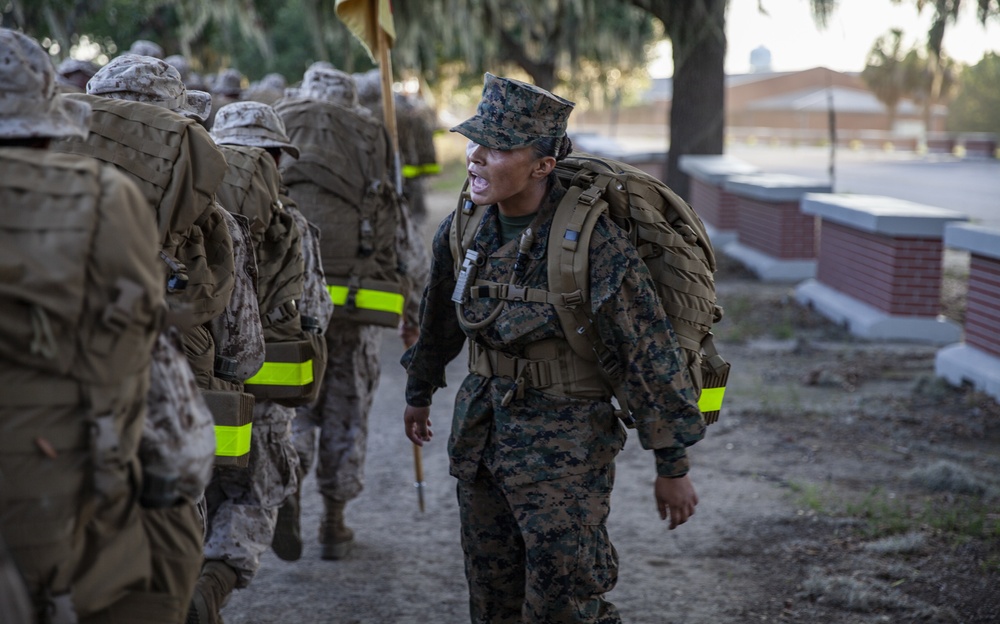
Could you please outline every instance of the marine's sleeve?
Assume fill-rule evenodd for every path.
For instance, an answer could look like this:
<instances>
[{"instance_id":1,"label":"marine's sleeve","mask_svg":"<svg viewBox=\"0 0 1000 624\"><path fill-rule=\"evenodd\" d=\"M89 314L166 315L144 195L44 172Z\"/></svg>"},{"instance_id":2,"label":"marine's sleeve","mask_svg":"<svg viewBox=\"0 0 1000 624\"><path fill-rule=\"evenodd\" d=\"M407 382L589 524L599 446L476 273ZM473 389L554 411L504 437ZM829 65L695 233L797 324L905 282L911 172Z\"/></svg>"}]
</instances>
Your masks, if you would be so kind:
<instances>
[{"instance_id":1,"label":"marine's sleeve","mask_svg":"<svg viewBox=\"0 0 1000 624\"><path fill-rule=\"evenodd\" d=\"M430 405L433 392L437 389L446 386L445 368L463 349L466 337L458 322L455 305L451 298L455 283L454 264L449 243L452 216L443 220L433 240L430 273L420 306L419 315L420 334L417 342L403 354L401 362L407 372L406 400L408 404L417 407Z\"/></svg>"},{"instance_id":2,"label":"marine's sleeve","mask_svg":"<svg viewBox=\"0 0 1000 624\"><path fill-rule=\"evenodd\" d=\"M642 447L656 450L657 473L662 476L681 476L687 472L688 462L685 449L703 438L705 426L697 405L697 396L688 372L686 361L675 334L656 294L649 272L619 228L607 219L602 219L595 230L591 251L591 276L593 311L600 336L605 344L617 357L636 428Z\"/></svg>"},{"instance_id":3,"label":"marine's sleeve","mask_svg":"<svg viewBox=\"0 0 1000 624\"><path fill-rule=\"evenodd\" d=\"M140 443L139 456L146 478L159 480L161 486L173 486L173 494L195 503L202 495L211 475L216 445L213 418L196 383L194 375L186 359L177 345L179 338L169 329L158 337L153 349L150 372L150 384L147 396L147 414Z\"/></svg>"},{"instance_id":4,"label":"marine's sleeve","mask_svg":"<svg viewBox=\"0 0 1000 624\"><path fill-rule=\"evenodd\" d=\"M223 312L211 320L209 326L215 342L217 355L235 360L235 377L242 382L254 375L262 367L265 357L265 344L258 303L256 276L256 264L246 218L241 215L234 215L220 208L233 241L234 261L236 267L234 288Z\"/></svg>"}]
</instances>

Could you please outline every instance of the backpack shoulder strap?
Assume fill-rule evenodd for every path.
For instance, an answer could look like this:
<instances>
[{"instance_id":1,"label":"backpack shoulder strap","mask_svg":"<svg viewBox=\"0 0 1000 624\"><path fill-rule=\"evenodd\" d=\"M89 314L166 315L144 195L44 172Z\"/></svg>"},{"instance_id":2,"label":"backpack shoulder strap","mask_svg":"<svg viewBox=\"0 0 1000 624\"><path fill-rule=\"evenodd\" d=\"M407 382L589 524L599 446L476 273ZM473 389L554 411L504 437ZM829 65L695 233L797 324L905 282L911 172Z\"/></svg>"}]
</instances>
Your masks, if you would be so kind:
<instances>
[{"instance_id":1,"label":"backpack shoulder strap","mask_svg":"<svg viewBox=\"0 0 1000 624\"><path fill-rule=\"evenodd\" d=\"M566 305L555 306L569 344L578 355L589 361L596 361L595 345L589 334L591 330L590 325L589 253L590 241L597 219L608 210L608 204L600 197L612 177L598 174L590 183L572 185L558 205L554 213L548 241L547 254L548 280L549 292L566 294Z\"/></svg>"},{"instance_id":2,"label":"backpack shoulder strap","mask_svg":"<svg viewBox=\"0 0 1000 624\"><path fill-rule=\"evenodd\" d=\"M485 214L486 207L474 204L467 190L468 186L467 179L459 200L458 205L453 213L449 237L449 242L453 258L456 276L461 266L466 252L472 245L473 241Z\"/></svg>"}]
</instances>

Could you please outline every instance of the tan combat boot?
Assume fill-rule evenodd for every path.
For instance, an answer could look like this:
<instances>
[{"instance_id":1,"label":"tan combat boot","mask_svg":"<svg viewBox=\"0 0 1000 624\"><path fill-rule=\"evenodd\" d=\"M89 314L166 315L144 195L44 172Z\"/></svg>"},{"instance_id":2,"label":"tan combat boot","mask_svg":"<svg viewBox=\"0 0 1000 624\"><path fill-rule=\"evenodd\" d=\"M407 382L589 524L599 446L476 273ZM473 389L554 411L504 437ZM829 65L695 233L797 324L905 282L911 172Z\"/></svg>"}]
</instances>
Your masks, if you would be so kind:
<instances>
[{"instance_id":1,"label":"tan combat boot","mask_svg":"<svg viewBox=\"0 0 1000 624\"><path fill-rule=\"evenodd\" d=\"M337 560L345 558L349 553L353 545L354 535L353 531L344 524L344 510L347 502L337 500L324 496L325 515L321 522L319 530L319 540L322 546L321 558L327 560Z\"/></svg>"},{"instance_id":2,"label":"tan combat boot","mask_svg":"<svg viewBox=\"0 0 1000 624\"><path fill-rule=\"evenodd\" d=\"M199 579L196 584L188 614L186 624L224 624L219 612L231 593L236 588L237 578L236 571L224 562L216 560L209 560L204 563Z\"/></svg>"},{"instance_id":3,"label":"tan combat boot","mask_svg":"<svg viewBox=\"0 0 1000 624\"><path fill-rule=\"evenodd\" d=\"M301 556L303 546L300 529L300 495L298 489L279 508L276 524L271 546L278 557L286 561L297 561Z\"/></svg>"}]
</instances>

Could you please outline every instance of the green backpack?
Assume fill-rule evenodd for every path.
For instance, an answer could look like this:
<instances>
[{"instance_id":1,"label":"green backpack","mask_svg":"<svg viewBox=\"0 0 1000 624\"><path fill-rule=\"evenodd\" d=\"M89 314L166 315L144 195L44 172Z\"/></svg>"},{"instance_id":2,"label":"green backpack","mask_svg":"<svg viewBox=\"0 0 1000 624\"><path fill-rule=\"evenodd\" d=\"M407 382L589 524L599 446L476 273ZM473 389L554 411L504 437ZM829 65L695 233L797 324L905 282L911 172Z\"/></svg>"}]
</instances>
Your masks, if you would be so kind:
<instances>
[{"instance_id":1,"label":"green backpack","mask_svg":"<svg viewBox=\"0 0 1000 624\"><path fill-rule=\"evenodd\" d=\"M657 293L685 354L692 381L700 393L699 406L706 424L717 422L731 365L717 353L711 329L722 317L723 310L716 302L714 275L716 264L713 248L701 220L690 206L661 181L635 167L610 159L577 152L556 164L555 173L568 190L555 212L547 250L549 292L575 295L573 306L555 306L569 344L575 354L587 361L598 362L608 361L608 350L592 330L586 302L590 300L589 285L589 240L598 217L605 213L626 232L651 274ZM478 214L465 212L463 217L453 219L453 245L461 243L461 249L453 249L457 272L486 207L476 207ZM606 371L620 406L626 406L623 390L612 371ZM467 196L464 192L461 203L466 204ZM462 204L456 214L464 213Z\"/></svg>"}]
</instances>

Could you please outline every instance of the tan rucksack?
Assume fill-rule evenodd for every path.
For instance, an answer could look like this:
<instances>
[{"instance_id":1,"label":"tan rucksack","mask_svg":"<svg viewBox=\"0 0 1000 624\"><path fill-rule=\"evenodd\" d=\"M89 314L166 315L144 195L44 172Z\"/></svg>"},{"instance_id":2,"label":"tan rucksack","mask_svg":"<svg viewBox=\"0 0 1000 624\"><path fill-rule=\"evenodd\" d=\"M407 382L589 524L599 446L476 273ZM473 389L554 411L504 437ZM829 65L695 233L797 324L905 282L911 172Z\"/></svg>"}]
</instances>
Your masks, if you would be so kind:
<instances>
[{"instance_id":1,"label":"tan rucksack","mask_svg":"<svg viewBox=\"0 0 1000 624\"><path fill-rule=\"evenodd\" d=\"M554 305L573 353L589 362L610 362L610 354L592 328L589 310L589 240L598 217L605 213L626 232L650 272L662 304L686 356L690 376L700 394L699 406L707 425L717 421L730 368L715 349L711 327L722 318L722 308L716 304L714 273L716 269L714 252L702 222L693 209L662 182L634 167L606 158L577 152L556 164L555 173L568 190L555 211L547 248L549 292L561 294L568 305ZM469 248L485 207L474 206L464 192L452 224L452 250L458 274L465 250ZM627 405L615 371L605 370L621 408Z\"/></svg>"},{"instance_id":2,"label":"tan rucksack","mask_svg":"<svg viewBox=\"0 0 1000 624\"><path fill-rule=\"evenodd\" d=\"M68 592L87 525L86 540L104 544L100 557L117 558L117 569L107 570L102 590L77 597L76 608L101 607L117 599L126 588L141 585L149 575L149 560L143 560L144 533L135 515L122 512L136 507L137 452L144 419L151 350L163 319L163 270L158 260L155 224L140 194L120 173L91 159L25 149L0 149L0 318L0 410L0 471L4 501L0 526L32 591Z\"/></svg>"},{"instance_id":3,"label":"tan rucksack","mask_svg":"<svg viewBox=\"0 0 1000 624\"><path fill-rule=\"evenodd\" d=\"M309 99L288 99L276 103L275 109L283 120L289 139L300 149L300 158L282 161L282 181L305 217L319 227L323 237L321 245L322 259L330 294L335 306L333 320L397 327L404 309L404 284L397 255L396 238L400 220L399 200L395 190L391 151L384 126L373 118L327 102Z\"/></svg>"},{"instance_id":4,"label":"tan rucksack","mask_svg":"<svg viewBox=\"0 0 1000 624\"><path fill-rule=\"evenodd\" d=\"M302 298L305 278L305 269L302 251L302 237L294 218L283 206L279 198L279 176L274 159L263 148L228 145L220 145L230 168L218 192L218 199L226 209L249 219L257 266L258 301L266 348L265 362L258 372L246 380L245 387L257 400L272 400L291 407L307 404L317 397L326 359L317 357L317 344L323 339L303 328L301 315L296 303Z\"/></svg>"}]
</instances>

